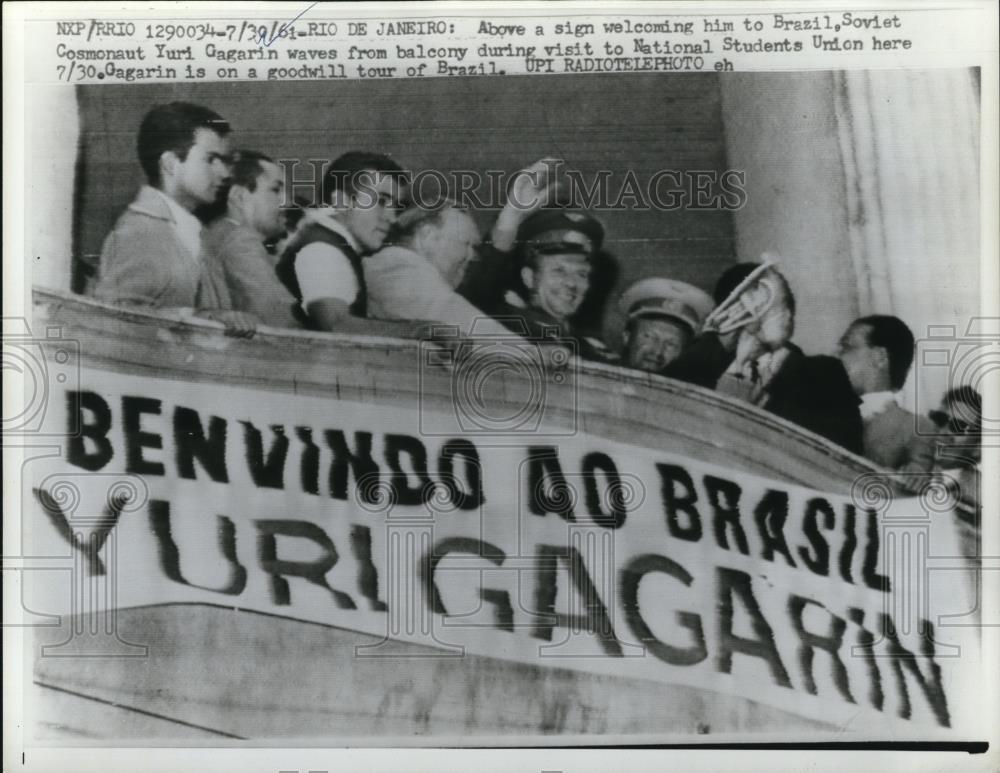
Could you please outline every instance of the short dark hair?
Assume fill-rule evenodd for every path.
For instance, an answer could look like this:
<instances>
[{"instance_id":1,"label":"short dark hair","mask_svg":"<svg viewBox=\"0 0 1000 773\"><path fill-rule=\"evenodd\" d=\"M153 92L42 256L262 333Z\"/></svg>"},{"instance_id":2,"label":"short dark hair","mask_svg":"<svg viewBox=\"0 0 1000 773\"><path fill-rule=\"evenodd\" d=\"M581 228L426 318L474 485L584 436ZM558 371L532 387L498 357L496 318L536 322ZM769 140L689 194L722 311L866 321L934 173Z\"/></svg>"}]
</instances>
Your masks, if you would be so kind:
<instances>
[{"instance_id":1,"label":"short dark hair","mask_svg":"<svg viewBox=\"0 0 1000 773\"><path fill-rule=\"evenodd\" d=\"M888 315L873 315L857 319L854 324L867 326L867 341L869 346L884 348L888 354L890 387L894 390L901 389L904 385L914 357L915 338L907 325L897 317Z\"/></svg>"},{"instance_id":2,"label":"short dark hair","mask_svg":"<svg viewBox=\"0 0 1000 773\"><path fill-rule=\"evenodd\" d=\"M161 184L159 161L164 152L172 151L183 161L194 144L196 130L200 128L208 129L223 137L231 131L228 122L209 108L186 102L177 101L154 107L144 117L139 128L137 146L140 163L149 183L155 187Z\"/></svg>"},{"instance_id":3,"label":"short dark hair","mask_svg":"<svg viewBox=\"0 0 1000 773\"><path fill-rule=\"evenodd\" d=\"M944 396L943 401L948 406L953 409L956 403L960 403L969 406L974 413L976 419L981 421L982 408L981 403L981 397L978 391L969 385L964 385L948 390Z\"/></svg>"},{"instance_id":4,"label":"short dark hair","mask_svg":"<svg viewBox=\"0 0 1000 773\"><path fill-rule=\"evenodd\" d=\"M416 234L419 229L426 225L443 226L448 211L455 210L462 212L467 211L454 199L447 196L440 196L427 203L409 207L400 214L391 228L388 240L391 244L406 242Z\"/></svg>"},{"instance_id":5,"label":"short dark hair","mask_svg":"<svg viewBox=\"0 0 1000 773\"><path fill-rule=\"evenodd\" d=\"M321 194L323 203L330 204L336 191L342 191L352 198L358 193L357 185L359 176L366 171L396 177L405 183L408 179L409 175L399 164L388 155L364 151L351 151L341 155L331 162L322 179Z\"/></svg>"},{"instance_id":6,"label":"short dark hair","mask_svg":"<svg viewBox=\"0 0 1000 773\"><path fill-rule=\"evenodd\" d=\"M240 149L234 155L234 160L232 168L230 186L238 185L252 192L256 190L257 180L264 170L261 162L275 163L273 159L265 154L256 151Z\"/></svg>"}]
</instances>

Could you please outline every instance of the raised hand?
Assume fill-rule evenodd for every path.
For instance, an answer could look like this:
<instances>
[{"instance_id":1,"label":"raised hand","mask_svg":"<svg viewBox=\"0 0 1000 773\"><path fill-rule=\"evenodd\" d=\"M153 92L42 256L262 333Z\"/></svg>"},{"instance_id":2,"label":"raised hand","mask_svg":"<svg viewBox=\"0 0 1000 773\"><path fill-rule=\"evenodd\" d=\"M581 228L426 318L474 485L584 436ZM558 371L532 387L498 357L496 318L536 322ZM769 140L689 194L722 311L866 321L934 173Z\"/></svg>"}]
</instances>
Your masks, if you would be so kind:
<instances>
[{"instance_id":1,"label":"raised hand","mask_svg":"<svg viewBox=\"0 0 1000 773\"><path fill-rule=\"evenodd\" d=\"M553 158L544 158L515 174L507 194L507 201L491 232L491 239L493 246L502 251L508 251L513 248L520 224L529 216L554 200L559 187L559 182L556 178L556 172L561 162Z\"/></svg>"},{"instance_id":2,"label":"raised hand","mask_svg":"<svg viewBox=\"0 0 1000 773\"><path fill-rule=\"evenodd\" d=\"M507 205L522 213L522 219L549 203L554 196L559 184L555 174L561 162L553 158L544 158L517 173L514 178L507 195Z\"/></svg>"}]
</instances>

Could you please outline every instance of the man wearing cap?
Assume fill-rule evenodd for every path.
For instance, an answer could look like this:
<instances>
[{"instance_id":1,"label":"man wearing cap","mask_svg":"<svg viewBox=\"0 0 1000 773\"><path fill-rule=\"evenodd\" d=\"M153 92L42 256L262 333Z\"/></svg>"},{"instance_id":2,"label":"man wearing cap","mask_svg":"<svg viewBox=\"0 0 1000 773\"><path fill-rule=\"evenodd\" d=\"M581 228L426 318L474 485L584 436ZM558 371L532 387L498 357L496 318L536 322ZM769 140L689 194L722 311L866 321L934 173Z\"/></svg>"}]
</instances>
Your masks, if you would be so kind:
<instances>
[{"instance_id":1,"label":"man wearing cap","mask_svg":"<svg viewBox=\"0 0 1000 773\"><path fill-rule=\"evenodd\" d=\"M678 359L668 366L664 375L712 389L752 404L828 439L857 454L862 454L862 425L859 403L843 365L836 357L806 355L791 340L794 329L795 298L785 277L774 268L751 262L736 264L725 271L716 284L714 295L717 308L711 317L718 317L721 308L744 310L743 318L718 330L717 320L707 319L705 329Z\"/></svg>"},{"instance_id":2,"label":"man wearing cap","mask_svg":"<svg viewBox=\"0 0 1000 773\"><path fill-rule=\"evenodd\" d=\"M517 174L508 194L508 199L490 233L488 240L479 246L476 258L468 268L459 292L476 307L501 320L515 333L534 338L561 338L575 341L578 354L598 361L615 362L618 358L598 339L581 335L571 318L580 308L590 288L590 274L603 240L603 225L584 212L549 206L558 186L548 173L555 161L545 158Z\"/></svg>"},{"instance_id":3,"label":"man wearing cap","mask_svg":"<svg viewBox=\"0 0 1000 773\"><path fill-rule=\"evenodd\" d=\"M626 319L626 327L623 336L623 361L627 367L648 372L659 373L678 357L691 340L700 330L704 320L713 308L712 300L706 293L687 283L660 277L650 277L634 283L621 297L620 307Z\"/></svg>"},{"instance_id":4,"label":"man wearing cap","mask_svg":"<svg viewBox=\"0 0 1000 773\"><path fill-rule=\"evenodd\" d=\"M524 245L520 278L526 295L523 306L514 299L508 299L498 307L494 315L512 331L533 339L556 339L573 344L576 354L586 359L618 365L619 357L596 337L583 334L577 326L573 318L583 303L590 289L594 255L593 251L577 240L561 241L546 241L553 231L546 231L541 240L528 239Z\"/></svg>"},{"instance_id":5,"label":"man wearing cap","mask_svg":"<svg viewBox=\"0 0 1000 773\"><path fill-rule=\"evenodd\" d=\"M506 312L509 306L522 307L527 305L528 288L524 286L521 270L527 263L529 247L552 251L565 246L570 252L594 256L599 250L603 240L603 228L597 220L582 212L558 207L550 208L536 208L530 213L508 203L491 232L489 240L480 246L477 259L470 268L460 290L476 306L490 312L501 311ZM510 226L511 218L522 218L516 226Z\"/></svg>"}]
</instances>

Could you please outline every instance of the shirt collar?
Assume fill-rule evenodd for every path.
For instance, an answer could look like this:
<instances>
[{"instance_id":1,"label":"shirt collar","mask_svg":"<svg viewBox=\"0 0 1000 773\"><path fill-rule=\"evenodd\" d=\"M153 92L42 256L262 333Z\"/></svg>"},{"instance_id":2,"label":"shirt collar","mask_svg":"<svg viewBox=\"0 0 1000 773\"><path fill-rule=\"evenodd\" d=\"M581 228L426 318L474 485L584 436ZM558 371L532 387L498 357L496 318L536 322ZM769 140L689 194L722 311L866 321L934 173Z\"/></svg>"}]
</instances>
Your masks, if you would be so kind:
<instances>
[{"instance_id":1,"label":"shirt collar","mask_svg":"<svg viewBox=\"0 0 1000 773\"><path fill-rule=\"evenodd\" d=\"M169 216L176 228L181 240L195 258L199 257L202 226L201 221L193 214L184 208L175 200L163 192L150 186L144 186L144 193L146 188L160 198L166 205Z\"/></svg>"},{"instance_id":2,"label":"shirt collar","mask_svg":"<svg viewBox=\"0 0 1000 773\"><path fill-rule=\"evenodd\" d=\"M151 186L143 186L162 199L166 204L172 218L176 224L181 225L189 226L193 223L197 223L200 229L200 222L196 216L184 208L175 200L162 191Z\"/></svg>"},{"instance_id":3,"label":"shirt collar","mask_svg":"<svg viewBox=\"0 0 1000 773\"><path fill-rule=\"evenodd\" d=\"M363 250L354 236L335 216L336 210L327 207L325 208L316 208L308 209L306 216L312 221L338 234L344 238L356 253L361 254Z\"/></svg>"},{"instance_id":4,"label":"shirt collar","mask_svg":"<svg viewBox=\"0 0 1000 773\"><path fill-rule=\"evenodd\" d=\"M897 403L897 398L896 393L889 391L868 393L861 396L861 403L859 407L860 412L863 419L868 419L885 411L892 404Z\"/></svg>"}]
</instances>

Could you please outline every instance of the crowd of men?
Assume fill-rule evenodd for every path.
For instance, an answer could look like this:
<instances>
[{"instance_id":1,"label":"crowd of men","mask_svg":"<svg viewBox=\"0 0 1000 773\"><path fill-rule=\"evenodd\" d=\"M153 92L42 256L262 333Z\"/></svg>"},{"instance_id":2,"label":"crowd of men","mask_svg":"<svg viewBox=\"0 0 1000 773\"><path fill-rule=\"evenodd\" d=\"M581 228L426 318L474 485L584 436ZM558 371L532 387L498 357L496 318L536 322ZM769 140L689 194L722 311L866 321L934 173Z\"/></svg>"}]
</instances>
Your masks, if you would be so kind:
<instances>
[{"instance_id":1,"label":"crowd of men","mask_svg":"<svg viewBox=\"0 0 1000 773\"><path fill-rule=\"evenodd\" d=\"M348 152L330 162L323 176L318 206L284 208L284 175L273 159L259 152L231 149L228 122L208 108L176 101L150 109L139 128L138 157L147 181L104 241L97 280L89 290L99 300L186 309L222 323L230 335L251 337L260 326L420 337L434 325L451 326L462 334L513 335L570 346L582 358L681 379L752 403L890 469L917 473L946 468L965 478L962 496L975 499L974 474L980 459L981 397L969 386L951 390L929 417L917 417L900 406L897 399L913 361L914 337L904 321L890 315L872 315L854 321L840 338L838 356L808 355L793 343L795 298L786 278L771 263L737 263L719 277L712 297L692 285L662 277L645 278L624 291L619 304L627 325L619 346L610 346L579 328L578 315L590 292L595 262L605 258L603 225L588 213L554 206L552 185L540 174L544 161L519 173L508 192L508 199L484 240L469 212L447 197L406 207L407 174L392 158L378 153Z\"/></svg>"}]
</instances>

